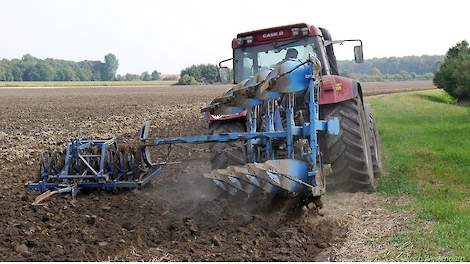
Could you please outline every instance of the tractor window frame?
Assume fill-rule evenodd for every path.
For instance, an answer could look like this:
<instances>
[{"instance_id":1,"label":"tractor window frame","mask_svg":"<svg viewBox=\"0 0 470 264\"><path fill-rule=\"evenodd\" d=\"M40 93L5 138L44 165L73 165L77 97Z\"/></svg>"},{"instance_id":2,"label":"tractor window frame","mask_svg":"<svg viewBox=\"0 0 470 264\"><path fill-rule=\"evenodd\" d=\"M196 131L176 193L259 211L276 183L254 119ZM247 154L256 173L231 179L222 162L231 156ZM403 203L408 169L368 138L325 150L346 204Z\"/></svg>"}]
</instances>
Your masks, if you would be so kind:
<instances>
[{"instance_id":1,"label":"tractor window frame","mask_svg":"<svg viewBox=\"0 0 470 264\"><path fill-rule=\"evenodd\" d=\"M259 56L252 56L252 64L249 69L246 67L246 63L241 62L241 60L245 60L249 54L254 55L267 51L275 50L277 46L282 46L283 50L293 47L312 45L316 56L320 61L322 65L322 75L329 75L330 71L328 61L323 43L323 39L317 35L312 37L307 37L297 40L299 41L287 40L282 42L272 43L247 47L244 47L233 49L233 77L234 85L249 77L256 74L260 70L258 60Z\"/></svg>"}]
</instances>

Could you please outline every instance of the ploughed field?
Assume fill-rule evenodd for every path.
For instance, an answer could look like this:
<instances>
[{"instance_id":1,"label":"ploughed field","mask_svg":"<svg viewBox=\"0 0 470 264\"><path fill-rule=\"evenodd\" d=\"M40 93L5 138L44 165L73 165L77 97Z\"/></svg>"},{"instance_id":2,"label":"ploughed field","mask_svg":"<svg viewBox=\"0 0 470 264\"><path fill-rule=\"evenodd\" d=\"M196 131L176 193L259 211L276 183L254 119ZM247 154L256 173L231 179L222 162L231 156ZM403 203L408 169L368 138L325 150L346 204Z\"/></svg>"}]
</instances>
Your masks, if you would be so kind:
<instances>
[{"instance_id":1,"label":"ploughed field","mask_svg":"<svg viewBox=\"0 0 470 264\"><path fill-rule=\"evenodd\" d=\"M38 161L42 151L50 149L62 149L72 137L105 137L113 133L122 143L135 143L140 125L146 120L152 120L153 136L172 136L207 133L207 124L199 110L215 97L227 90L230 86L159 86L155 87L48 88L0 88L0 238L0 260L16 261L21 260L191 260L280 260L301 261L335 259L333 248L340 244L348 234L348 223L336 216L313 212L285 213L289 207L279 204L247 204L240 200L233 201L222 198L217 190L201 175L210 169L208 145L178 146L172 149L170 159L181 163L169 165L162 171L162 175L144 190L118 193L96 192L82 193L75 199L58 195L38 206L30 205L39 193L24 189L24 183L37 177L39 169ZM434 88L430 82L398 82L394 83L365 83L365 93L371 95L402 91Z\"/></svg>"}]
</instances>

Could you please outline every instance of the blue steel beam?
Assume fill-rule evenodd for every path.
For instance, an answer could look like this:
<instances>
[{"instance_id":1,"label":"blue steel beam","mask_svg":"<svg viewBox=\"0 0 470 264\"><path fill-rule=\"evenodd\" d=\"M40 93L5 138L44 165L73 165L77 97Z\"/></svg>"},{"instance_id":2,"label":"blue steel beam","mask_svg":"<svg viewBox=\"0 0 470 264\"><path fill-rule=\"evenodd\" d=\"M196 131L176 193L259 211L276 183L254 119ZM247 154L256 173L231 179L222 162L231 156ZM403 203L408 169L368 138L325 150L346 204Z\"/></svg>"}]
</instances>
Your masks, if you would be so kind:
<instances>
[{"instance_id":1,"label":"blue steel beam","mask_svg":"<svg viewBox=\"0 0 470 264\"><path fill-rule=\"evenodd\" d=\"M251 140L259 138L278 139L285 139L288 135L288 130L284 131L253 132L237 132L223 133L211 135L201 135L183 136L163 138L156 138L152 144L147 144L147 146L158 145L182 143L202 143L225 142L241 140L242 141ZM335 134L339 133L339 121L336 119L327 121L319 120L315 121L314 129L326 131ZM292 136L302 136L306 137L310 136L311 130L310 123L306 122L303 126L290 126Z\"/></svg>"}]
</instances>

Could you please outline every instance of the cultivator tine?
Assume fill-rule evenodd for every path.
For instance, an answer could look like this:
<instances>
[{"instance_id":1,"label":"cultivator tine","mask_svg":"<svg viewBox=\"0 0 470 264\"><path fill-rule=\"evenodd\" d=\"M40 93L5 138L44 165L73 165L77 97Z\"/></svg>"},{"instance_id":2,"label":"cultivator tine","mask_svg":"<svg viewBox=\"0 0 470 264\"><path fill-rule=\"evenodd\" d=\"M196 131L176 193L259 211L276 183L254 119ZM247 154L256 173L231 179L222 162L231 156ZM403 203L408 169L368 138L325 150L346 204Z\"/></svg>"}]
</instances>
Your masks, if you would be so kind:
<instances>
[{"instance_id":1,"label":"cultivator tine","mask_svg":"<svg viewBox=\"0 0 470 264\"><path fill-rule=\"evenodd\" d=\"M217 186L225 191L229 192L231 195L235 195L240 190L241 186L240 182L235 179L233 178L235 177L229 178L226 171L222 169L217 169L219 170L214 170L209 173L203 175L207 178L214 180L213 181Z\"/></svg>"},{"instance_id":2,"label":"cultivator tine","mask_svg":"<svg viewBox=\"0 0 470 264\"><path fill-rule=\"evenodd\" d=\"M308 183L307 182L308 171L308 167L306 163L298 160L286 159L282 159L280 160L270 160L266 162L261 164L257 164L260 169L264 170L268 177L272 179L272 183L281 189L285 190L289 192L296 192L304 190L306 188L312 189L315 187Z\"/></svg>"},{"instance_id":3,"label":"cultivator tine","mask_svg":"<svg viewBox=\"0 0 470 264\"><path fill-rule=\"evenodd\" d=\"M235 179L241 184L237 185L241 187L239 189L249 195L250 195L259 191L259 182L256 177L253 176L249 174L247 170L243 167L237 166L229 166L225 171L227 172L229 176L228 175L229 180L233 181Z\"/></svg>"},{"instance_id":4,"label":"cultivator tine","mask_svg":"<svg viewBox=\"0 0 470 264\"><path fill-rule=\"evenodd\" d=\"M47 191L43 193L36 197L34 201L31 205L38 205L43 201L47 199L57 193L58 193L58 191L54 191L48 190Z\"/></svg>"},{"instance_id":5,"label":"cultivator tine","mask_svg":"<svg viewBox=\"0 0 470 264\"><path fill-rule=\"evenodd\" d=\"M230 166L225 169L218 169L204 175L207 178L214 180L218 186L227 191L233 192L233 189L246 193L249 195L257 192L261 190L266 193L276 193L282 190L289 192L298 192L307 188L312 189L315 187L306 183L307 175L307 170L308 166L303 161L289 160L271 160L263 163L250 163L243 166Z\"/></svg>"},{"instance_id":6,"label":"cultivator tine","mask_svg":"<svg viewBox=\"0 0 470 264\"><path fill-rule=\"evenodd\" d=\"M144 141L148 139L150 130L150 121L145 121L142 126L140 130L139 137L140 141Z\"/></svg>"}]
</instances>

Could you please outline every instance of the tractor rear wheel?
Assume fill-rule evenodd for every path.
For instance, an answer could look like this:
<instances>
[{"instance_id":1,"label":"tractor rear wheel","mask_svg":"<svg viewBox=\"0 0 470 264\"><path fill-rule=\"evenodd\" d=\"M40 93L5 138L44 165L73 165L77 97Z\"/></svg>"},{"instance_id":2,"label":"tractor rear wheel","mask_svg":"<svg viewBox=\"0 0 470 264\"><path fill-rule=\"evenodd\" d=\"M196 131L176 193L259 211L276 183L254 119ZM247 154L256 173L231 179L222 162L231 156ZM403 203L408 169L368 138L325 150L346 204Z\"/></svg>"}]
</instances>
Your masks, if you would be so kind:
<instances>
[{"instance_id":1,"label":"tractor rear wheel","mask_svg":"<svg viewBox=\"0 0 470 264\"><path fill-rule=\"evenodd\" d=\"M376 187L376 183L373 170L373 165L370 144L370 136L367 116L364 109L361 97L357 96L355 98L344 102L328 105L324 105L320 107L320 111L322 119L331 119L337 116L340 120L340 135L334 135L322 133L320 140L320 146L323 157L323 162L331 164L332 169L332 173L326 177L326 185L328 190L352 192L361 191L374 191Z\"/></svg>"},{"instance_id":2,"label":"tractor rear wheel","mask_svg":"<svg viewBox=\"0 0 470 264\"><path fill-rule=\"evenodd\" d=\"M227 167L230 165L242 165L246 163L246 150L242 142L238 141L233 142L215 143L211 145L210 149L212 154L211 161L212 169L222 169ZM210 133L214 134L232 132L245 132L244 126L239 122L215 122L209 125Z\"/></svg>"},{"instance_id":3,"label":"tractor rear wheel","mask_svg":"<svg viewBox=\"0 0 470 264\"><path fill-rule=\"evenodd\" d=\"M372 160L374 176L376 179L382 175L383 171L383 166L381 153L380 142L378 133L375 120L373 115L372 114L370 105L366 104L365 107L366 118L368 119L368 130L370 134L370 145Z\"/></svg>"}]
</instances>

